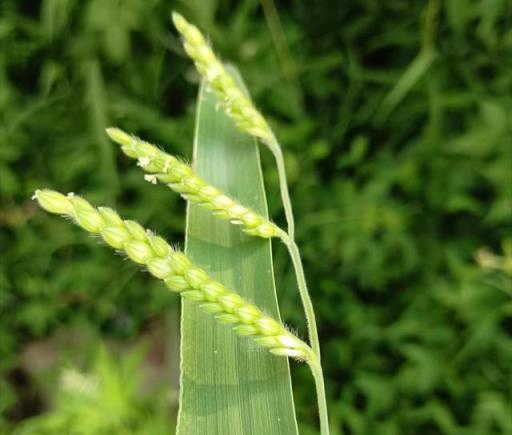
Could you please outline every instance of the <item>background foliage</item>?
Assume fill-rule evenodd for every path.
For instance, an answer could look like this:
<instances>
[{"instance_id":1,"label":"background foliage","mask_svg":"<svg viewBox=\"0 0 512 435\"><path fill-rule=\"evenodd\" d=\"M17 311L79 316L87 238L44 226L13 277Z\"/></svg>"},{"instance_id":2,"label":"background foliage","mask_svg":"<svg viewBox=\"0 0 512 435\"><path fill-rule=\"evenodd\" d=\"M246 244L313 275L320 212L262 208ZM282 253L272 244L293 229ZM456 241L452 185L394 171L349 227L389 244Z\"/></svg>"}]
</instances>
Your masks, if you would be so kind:
<instances>
[{"instance_id":1,"label":"background foliage","mask_svg":"<svg viewBox=\"0 0 512 435\"><path fill-rule=\"evenodd\" d=\"M271 119L285 148L301 246L319 322L334 433L391 435L400 434L494 435L512 432L510 370L512 362L512 241L512 10L509 0L385 1L284 1L274 6L271 0L197 0L180 3L159 0L3 0L0 4L0 353L0 429L7 433L170 433L176 410L176 299L147 277L62 220L37 212L29 197L37 186L80 192L96 203L112 205L174 241L183 239L183 203L165 188L145 183L139 170L121 157L102 130L112 123L162 144L173 153L190 156L197 78L169 22L169 11L175 7L208 33L218 52L239 66L259 108ZM303 320L290 265L282 246L275 246L277 280L283 316L304 335ZM294 387L302 432L314 433L316 412L307 369L294 366ZM263 156L272 217L283 223L275 172L268 154ZM105 420L105 413L119 417L115 421Z\"/></svg>"}]
</instances>

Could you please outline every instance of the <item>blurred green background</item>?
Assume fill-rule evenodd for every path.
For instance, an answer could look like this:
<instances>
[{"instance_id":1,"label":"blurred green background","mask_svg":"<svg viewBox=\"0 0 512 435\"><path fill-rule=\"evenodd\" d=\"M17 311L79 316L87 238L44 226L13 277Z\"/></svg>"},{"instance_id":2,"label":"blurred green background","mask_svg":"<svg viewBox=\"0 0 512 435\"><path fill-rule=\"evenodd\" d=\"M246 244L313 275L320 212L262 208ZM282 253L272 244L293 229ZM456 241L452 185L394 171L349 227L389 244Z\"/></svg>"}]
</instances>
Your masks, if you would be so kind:
<instances>
[{"instance_id":1,"label":"blurred green background","mask_svg":"<svg viewBox=\"0 0 512 435\"><path fill-rule=\"evenodd\" d=\"M319 322L333 434L364 435L494 435L512 433L512 5L510 0L374 0L256 1L199 0L178 2L158 0L1 0L0 13L0 432L24 434L173 434L177 403L179 301L154 281L66 222L38 211L29 197L40 186L81 193L95 203L109 205L178 243L183 239L184 203L163 186L153 186L143 180L142 173L107 140L103 128L114 124L163 145L167 151L190 158L198 78L170 24L170 11L175 8L206 32L223 58L239 66L258 107L268 116L285 150L301 248ZM304 337L304 321L289 261L282 246L274 244L276 277L282 315ZM301 434L316 434L316 405L311 396L312 380L306 368L293 364L294 389ZM276 173L268 153L262 152L271 216L283 225Z\"/></svg>"}]
</instances>

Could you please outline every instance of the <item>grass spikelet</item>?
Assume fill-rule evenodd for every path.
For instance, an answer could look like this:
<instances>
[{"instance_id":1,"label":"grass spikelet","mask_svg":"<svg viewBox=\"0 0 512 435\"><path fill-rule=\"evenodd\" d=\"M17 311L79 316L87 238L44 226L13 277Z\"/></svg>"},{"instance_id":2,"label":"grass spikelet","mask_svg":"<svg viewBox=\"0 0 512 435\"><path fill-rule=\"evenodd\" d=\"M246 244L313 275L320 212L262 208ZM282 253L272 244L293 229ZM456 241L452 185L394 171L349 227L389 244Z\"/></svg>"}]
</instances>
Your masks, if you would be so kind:
<instances>
[{"instance_id":1,"label":"grass spikelet","mask_svg":"<svg viewBox=\"0 0 512 435\"><path fill-rule=\"evenodd\" d=\"M168 288L191 301L197 302L203 311L213 313L218 322L232 325L234 332L241 336L251 336L257 344L266 348L274 354L309 361L315 356L309 346L286 329L283 325L243 299L240 295L227 289L220 283L210 278L206 271L196 266L181 252L174 249L160 237L147 230L134 221L124 220L112 209L103 207L96 208L82 198L72 194L65 195L49 190L37 190L33 196L40 206L49 212L71 217L75 223L90 233L100 235L107 244L114 248L124 251L131 260L146 267L151 274L165 283Z\"/></svg>"},{"instance_id":2,"label":"grass spikelet","mask_svg":"<svg viewBox=\"0 0 512 435\"><path fill-rule=\"evenodd\" d=\"M148 173L144 178L153 183L159 181L166 184L185 199L211 211L217 217L228 220L233 224L242 226L245 233L264 238L283 237L284 233L278 226L259 214L243 206L196 175L192 168L171 155L164 152L154 145L128 134L118 128L107 128L107 133L111 139L120 145L123 152L128 156L138 160L138 166Z\"/></svg>"},{"instance_id":3,"label":"grass spikelet","mask_svg":"<svg viewBox=\"0 0 512 435\"><path fill-rule=\"evenodd\" d=\"M267 143L271 141L273 136L272 131L263 117L250 100L237 85L233 77L227 72L222 63L217 57L197 27L191 24L180 14L172 12L172 20L176 28L182 37L185 51L194 62L198 71L218 96L225 111L235 122L240 129L262 140Z\"/></svg>"}]
</instances>

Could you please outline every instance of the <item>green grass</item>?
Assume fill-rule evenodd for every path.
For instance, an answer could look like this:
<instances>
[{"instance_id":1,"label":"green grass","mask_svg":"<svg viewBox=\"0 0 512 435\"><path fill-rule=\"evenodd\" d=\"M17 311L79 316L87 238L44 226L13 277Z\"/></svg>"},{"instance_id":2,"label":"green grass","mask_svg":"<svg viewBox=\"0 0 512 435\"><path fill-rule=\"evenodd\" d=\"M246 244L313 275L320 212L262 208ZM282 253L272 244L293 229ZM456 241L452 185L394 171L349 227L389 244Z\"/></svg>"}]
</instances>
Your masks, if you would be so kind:
<instances>
[{"instance_id":1,"label":"green grass","mask_svg":"<svg viewBox=\"0 0 512 435\"><path fill-rule=\"evenodd\" d=\"M288 2L276 4L292 62L285 70L258 2L214 1L176 2L129 0L120 7L116 1L4 0L0 5L0 337L0 407L5 431L32 415L54 409L37 381L43 374L24 365L24 351L39 340L51 340L57 332L84 323L100 333L96 341L125 342L141 335L175 306L176 299L127 263L118 269L119 260L70 225L37 212L29 198L37 186L79 191L96 203L107 203L174 241L183 237L183 203L165 188L142 183L142 173L99 136L104 127L115 123L163 145L170 153L191 156L197 76L180 51L177 37L171 30L169 11L177 7L209 34L219 53L239 67L257 104L275 128L285 150L300 244L319 324L331 415L335 429L343 425L346 434L407 434L490 435L510 432L510 278L501 272L481 270L473 256L483 245L502 255L502 243L511 233L512 160L511 127L512 13L505 0L448 0L442 3L432 33L425 26L426 3L395 0ZM302 312L285 247L275 246L275 272L282 317L304 336ZM301 433L316 433L316 404L311 400L312 382L307 367L293 367L294 390ZM268 153L262 152L270 214L283 227L276 175ZM433 58L415 74L409 73L430 34ZM61 366L58 358L49 370L55 374ZM56 353L63 353L65 346L56 344Z\"/></svg>"}]
</instances>

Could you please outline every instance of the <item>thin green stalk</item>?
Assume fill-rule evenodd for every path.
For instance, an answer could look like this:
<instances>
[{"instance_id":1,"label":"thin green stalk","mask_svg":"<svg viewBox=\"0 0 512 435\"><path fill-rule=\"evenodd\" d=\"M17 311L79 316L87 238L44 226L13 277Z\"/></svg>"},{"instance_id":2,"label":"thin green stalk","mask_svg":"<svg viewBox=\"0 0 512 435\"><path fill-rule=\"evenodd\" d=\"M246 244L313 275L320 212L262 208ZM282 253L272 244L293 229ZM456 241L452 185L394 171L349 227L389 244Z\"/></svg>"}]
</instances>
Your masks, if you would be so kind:
<instances>
[{"instance_id":1,"label":"thin green stalk","mask_svg":"<svg viewBox=\"0 0 512 435\"><path fill-rule=\"evenodd\" d=\"M287 181L286 172L283 154L280 146L273 134L270 141L265 141L265 143L274 156L278 172L280 191L288 229L288 234L290 239L294 240L295 226L291 202Z\"/></svg>"},{"instance_id":2,"label":"thin green stalk","mask_svg":"<svg viewBox=\"0 0 512 435\"><path fill-rule=\"evenodd\" d=\"M315 314L311 298L308 290L303 266L298 247L294 240L289 237L286 233L282 233L280 237L288 250L291 258L295 273L300 295L304 310L308 326L309 342L315 354L320 362L321 353Z\"/></svg>"},{"instance_id":3,"label":"thin green stalk","mask_svg":"<svg viewBox=\"0 0 512 435\"><path fill-rule=\"evenodd\" d=\"M281 148L274 136L272 136L272 141L266 144L274 155L278 172L281 196L288 225L288 234L281 232L280 237L288 249L294 268L300 295L304 309L308 327L309 341L320 362L320 347L316 319L312 302L307 286L304 270L298 247L294 239L294 220L291 202L289 194L283 155Z\"/></svg>"},{"instance_id":4,"label":"thin green stalk","mask_svg":"<svg viewBox=\"0 0 512 435\"><path fill-rule=\"evenodd\" d=\"M313 354L306 360L311 370L315 383L317 398L320 422L320 427L321 435L330 435L328 413L325 388L323 373L319 358Z\"/></svg>"},{"instance_id":5,"label":"thin green stalk","mask_svg":"<svg viewBox=\"0 0 512 435\"><path fill-rule=\"evenodd\" d=\"M275 159L278 172L282 201L288 225L288 233L281 232L279 236L288 249L294 268L299 291L305 314L308 326L309 341L312 349L312 354L307 360L308 365L310 366L315 383L320 421L321 435L329 435L330 432L329 427L327 403L321 359L320 345L314 310L311 298L308 290L302 261L298 247L294 239L294 220L289 193L282 149L272 133L272 141L265 143L273 154Z\"/></svg>"}]
</instances>

